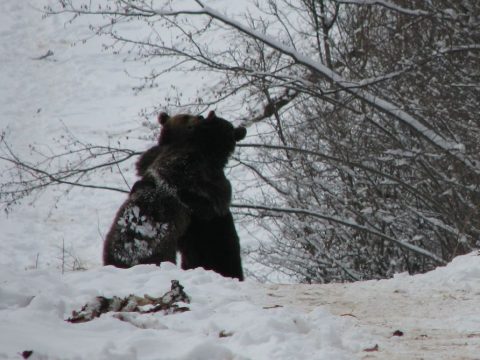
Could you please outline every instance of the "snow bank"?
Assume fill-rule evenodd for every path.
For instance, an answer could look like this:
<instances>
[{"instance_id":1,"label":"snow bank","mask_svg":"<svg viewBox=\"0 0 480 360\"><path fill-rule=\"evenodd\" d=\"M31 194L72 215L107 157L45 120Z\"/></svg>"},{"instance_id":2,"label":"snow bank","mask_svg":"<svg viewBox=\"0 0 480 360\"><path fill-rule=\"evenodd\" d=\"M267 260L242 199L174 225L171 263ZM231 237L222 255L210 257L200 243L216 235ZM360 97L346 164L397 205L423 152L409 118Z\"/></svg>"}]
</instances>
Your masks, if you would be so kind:
<instances>
[{"instance_id":1,"label":"snow bank","mask_svg":"<svg viewBox=\"0 0 480 360\"><path fill-rule=\"evenodd\" d=\"M160 267L143 265L128 269L105 267L63 274L50 270L19 271L0 265L0 359L18 358L23 351L33 351L34 359L175 359L222 360L227 359L345 359L361 358L366 355L365 349L372 349L379 345L378 356L396 354L395 358L404 359L419 353L409 344L419 344L418 339L425 333L434 345L435 354L440 353L435 344L443 344L448 333L465 342L462 352L470 355L480 319L475 310L479 307L476 299L480 293L480 257L476 252L455 259L448 265L426 274L413 276L399 274L394 279L346 284L318 285L301 285L282 287L284 294L278 293L271 287L248 281L241 283L201 269L183 271L171 264L164 264ZM125 296L132 294L159 297L169 290L172 279L179 280L191 298L190 311L168 315L160 313L149 314L125 313L121 321L110 312L87 323L73 324L65 321L74 310L78 310L96 296ZM400 343L390 335L394 329L401 329L406 334ZM342 298L337 292L341 289L345 293ZM353 316L337 316L351 312Z\"/></svg>"},{"instance_id":2,"label":"snow bank","mask_svg":"<svg viewBox=\"0 0 480 360\"><path fill-rule=\"evenodd\" d=\"M480 252L476 251L469 254L454 258L450 263L445 266L439 267L433 271L427 273L414 276L410 276L406 273L399 274L395 275L392 284L399 284L403 282L411 283L415 283L419 289L444 288L450 288L460 290L467 290L476 289L480 292Z\"/></svg>"},{"instance_id":3,"label":"snow bank","mask_svg":"<svg viewBox=\"0 0 480 360\"><path fill-rule=\"evenodd\" d=\"M371 345L374 340L358 333L350 319L334 316L319 308L307 314L289 307L264 308L254 303L250 294L258 289L258 284L251 282L240 283L200 269L185 272L170 264L165 264L160 268L153 266L139 266L125 270L108 267L99 268L86 271L62 274L44 270L17 272L1 266L0 315L0 359L18 358L23 351L31 351L40 359L206 359L352 359L354 354ZM74 324L65 321L70 315L96 296L126 296L130 294L160 296L170 289L170 281L177 278L193 301L187 305L191 311L169 315L128 313L127 321L119 320L109 313L88 323Z\"/></svg>"}]
</instances>

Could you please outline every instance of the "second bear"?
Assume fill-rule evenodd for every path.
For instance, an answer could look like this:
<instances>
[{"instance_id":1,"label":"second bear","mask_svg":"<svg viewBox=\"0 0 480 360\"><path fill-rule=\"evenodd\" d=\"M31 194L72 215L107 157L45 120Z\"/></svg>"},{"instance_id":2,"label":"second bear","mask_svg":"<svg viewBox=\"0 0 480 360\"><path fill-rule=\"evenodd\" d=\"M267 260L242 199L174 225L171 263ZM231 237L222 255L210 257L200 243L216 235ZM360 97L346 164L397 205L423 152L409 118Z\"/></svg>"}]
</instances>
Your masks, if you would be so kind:
<instances>
[{"instance_id":1,"label":"second bear","mask_svg":"<svg viewBox=\"0 0 480 360\"><path fill-rule=\"evenodd\" d=\"M242 140L246 134L246 129L242 127L234 127L228 120L217 117L213 111L205 119L198 122L192 127L193 133L188 138L188 144L184 143L186 130L176 121L170 125L168 119L164 122L158 145L145 152L137 162L137 174L143 176L161 167L164 160L160 155L164 146L174 144L177 148L179 143L193 151L184 166L188 171L183 176L176 179L175 184L180 200L190 209L190 221L185 233L178 238L178 249L181 255L183 269L190 269L200 267L214 271L224 276L244 280L241 261L239 240L230 210L231 194L231 185L224 173L224 168L235 148L236 142Z\"/></svg>"}]
</instances>

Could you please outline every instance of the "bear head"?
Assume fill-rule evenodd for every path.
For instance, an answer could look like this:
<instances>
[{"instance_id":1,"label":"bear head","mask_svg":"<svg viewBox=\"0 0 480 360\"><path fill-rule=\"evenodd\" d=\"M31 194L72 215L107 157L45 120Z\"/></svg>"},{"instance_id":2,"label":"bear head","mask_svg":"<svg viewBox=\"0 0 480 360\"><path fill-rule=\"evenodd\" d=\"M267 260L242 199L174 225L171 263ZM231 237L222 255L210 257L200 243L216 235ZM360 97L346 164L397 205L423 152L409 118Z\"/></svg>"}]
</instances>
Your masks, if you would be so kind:
<instances>
[{"instance_id":1,"label":"bear head","mask_svg":"<svg viewBox=\"0 0 480 360\"><path fill-rule=\"evenodd\" d=\"M195 130L194 143L196 144L196 148L200 149L203 153L211 155L217 154L228 158L234 151L236 143L246 137L246 128L241 126L235 127L228 121L222 118L216 116L215 111L210 111L207 117L199 123Z\"/></svg>"},{"instance_id":2,"label":"bear head","mask_svg":"<svg viewBox=\"0 0 480 360\"><path fill-rule=\"evenodd\" d=\"M169 116L167 113L161 112L158 117L158 121L162 127L158 141L159 145L167 145L184 146L190 144L194 138L195 128L199 125L200 121L204 120L203 116L199 116L187 114L178 114L174 116Z\"/></svg>"},{"instance_id":3,"label":"bear head","mask_svg":"<svg viewBox=\"0 0 480 360\"><path fill-rule=\"evenodd\" d=\"M210 159L219 166L225 166L230 156L234 151L236 143L246 137L246 128L241 126L235 127L228 121L222 118L216 116L215 111L210 111L207 117L185 114L179 114L171 117L164 112L159 115L158 120L162 127L159 139L159 146L168 145L183 149L187 148L192 150L199 155Z\"/></svg>"}]
</instances>

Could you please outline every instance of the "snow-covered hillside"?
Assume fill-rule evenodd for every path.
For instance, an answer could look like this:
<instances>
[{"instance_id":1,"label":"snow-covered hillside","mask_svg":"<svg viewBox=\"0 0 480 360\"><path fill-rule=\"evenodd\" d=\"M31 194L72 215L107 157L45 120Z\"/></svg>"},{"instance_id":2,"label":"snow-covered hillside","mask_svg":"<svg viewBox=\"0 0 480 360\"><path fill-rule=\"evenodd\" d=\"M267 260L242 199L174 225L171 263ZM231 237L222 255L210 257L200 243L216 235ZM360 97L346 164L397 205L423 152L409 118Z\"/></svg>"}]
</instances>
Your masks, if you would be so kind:
<instances>
[{"instance_id":1,"label":"snow-covered hillside","mask_svg":"<svg viewBox=\"0 0 480 360\"><path fill-rule=\"evenodd\" d=\"M241 283L199 269L185 272L168 263L161 267L141 266L126 270L100 266L102 240L124 195L114 192L75 188L65 195L65 187L48 189L14 207L12 213L0 215L0 359L19 359L30 354L29 359L306 359L480 359L480 256L472 254L456 258L451 265L428 274L410 277L402 274L391 280L325 285L262 285L251 280ZM134 95L131 89L136 83L124 70L135 76L142 73L141 64L122 62L121 58L101 51L101 39L93 39L85 44L72 47L72 42L90 35L83 21L64 27L65 17L51 17L43 20L39 9L49 1L1 0L0 8L0 129L13 149L25 159L60 151L65 141L62 137L70 131L81 140L101 144L113 142L141 151L152 144L142 139L149 133L142 125L138 113L142 108L160 104L163 93L158 89ZM190 311L174 314L131 314L125 322L108 313L88 323L74 324L64 321L96 296L164 295L173 279L179 280L191 298ZM94 183L106 182L111 186L126 187L124 180L119 174L89 179ZM122 165L123 173L130 184L134 181L132 162ZM0 178L11 165L0 161ZM72 267L89 269L85 271L68 271ZM393 336L398 329L404 336ZM248 236L242 236L242 243L248 241Z\"/></svg>"},{"instance_id":2,"label":"snow-covered hillside","mask_svg":"<svg viewBox=\"0 0 480 360\"><path fill-rule=\"evenodd\" d=\"M81 19L73 25L65 25L68 15L42 18L43 5L54 1L23 1L7 0L0 2L0 128L13 151L25 161L38 160L41 154L52 155L64 152L70 135L85 143L116 146L141 151L152 145L152 141L142 140L151 134L142 124L143 119L138 115L142 109L161 104L164 95L168 93L169 88L142 93L136 96L131 88L140 84L133 78L145 71L142 64L124 62L122 58L103 51L101 46L105 39L93 38L85 20ZM103 237L107 231L118 207L125 197L122 193L84 188L73 188L65 197L66 186L48 188L14 207L7 218L3 212L0 221L2 247L6 243L0 254L0 262L14 268L60 268L64 254L69 267L90 267L100 264ZM124 177L115 168L116 173L98 174L89 179L84 179L85 183L128 189L125 180L130 186L136 178L131 161L120 165ZM0 177L6 182L10 164L0 160ZM78 40L92 38L84 44ZM53 166L62 166L54 161Z\"/></svg>"}]
</instances>

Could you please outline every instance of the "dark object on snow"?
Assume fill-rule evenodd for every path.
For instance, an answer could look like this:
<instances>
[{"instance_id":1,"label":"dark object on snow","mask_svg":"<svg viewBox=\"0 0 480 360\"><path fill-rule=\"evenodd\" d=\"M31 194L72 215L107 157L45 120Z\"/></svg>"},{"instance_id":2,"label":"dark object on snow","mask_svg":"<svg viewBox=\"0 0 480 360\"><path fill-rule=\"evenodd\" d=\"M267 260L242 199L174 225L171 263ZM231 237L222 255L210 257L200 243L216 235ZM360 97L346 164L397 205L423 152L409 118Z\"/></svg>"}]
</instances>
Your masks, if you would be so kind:
<instances>
[{"instance_id":1,"label":"dark object on snow","mask_svg":"<svg viewBox=\"0 0 480 360\"><path fill-rule=\"evenodd\" d=\"M145 152L136 163L137 174L143 178L138 183L145 182L152 185L146 196L149 200L135 201L134 186L129 199L142 213L148 211L143 208L147 206L154 211L162 211L162 216L154 218L153 212L149 221L156 226L163 224L162 217L167 216L170 205L161 197L151 198L150 193L156 195L156 187L159 179L164 180L173 189L180 202L188 210L187 225L176 231L168 238L159 233L155 238L136 246L127 245L136 243L138 231L126 232L122 222L127 204L123 206L120 210L105 243L104 254L104 264L127 267L142 263L159 263L165 261L176 262L171 249L179 250L182 257L182 269L189 269L200 267L214 271L224 276L236 278L243 280L239 240L230 210L231 194L231 185L224 173L224 168L234 150L236 142L244 138L247 130L242 127L234 127L228 120L217 117L212 110L205 119L200 116L182 114L171 117L165 113L159 114L159 121L162 126L158 144ZM147 256L137 256L145 249L153 249ZM177 218L178 214L173 211L170 220ZM136 222L133 227L138 227Z\"/></svg>"},{"instance_id":2,"label":"dark object on snow","mask_svg":"<svg viewBox=\"0 0 480 360\"><path fill-rule=\"evenodd\" d=\"M31 357L30 356L34 353L33 352L32 350L25 350L27 351L23 351L21 354L21 355L23 359L27 359Z\"/></svg>"},{"instance_id":3,"label":"dark object on snow","mask_svg":"<svg viewBox=\"0 0 480 360\"><path fill-rule=\"evenodd\" d=\"M54 52L53 51L49 49L44 55L37 57L31 59L33 60L42 60L54 55Z\"/></svg>"},{"instance_id":4,"label":"dark object on snow","mask_svg":"<svg viewBox=\"0 0 480 360\"><path fill-rule=\"evenodd\" d=\"M377 343L376 345L370 348L367 348L362 351L366 352L374 352L379 351L379 347Z\"/></svg>"},{"instance_id":5,"label":"dark object on snow","mask_svg":"<svg viewBox=\"0 0 480 360\"><path fill-rule=\"evenodd\" d=\"M396 330L395 332L394 330L393 336L402 336L405 334L400 330Z\"/></svg>"},{"instance_id":6,"label":"dark object on snow","mask_svg":"<svg viewBox=\"0 0 480 360\"><path fill-rule=\"evenodd\" d=\"M221 330L219 333L219 337L221 338L230 337L234 335L234 333L233 332L229 332L225 330Z\"/></svg>"},{"instance_id":7,"label":"dark object on snow","mask_svg":"<svg viewBox=\"0 0 480 360\"><path fill-rule=\"evenodd\" d=\"M184 292L183 287L178 280L172 280L171 289L161 297L157 298L146 295L139 297L134 295L130 295L124 298L115 297L109 298L100 296L83 306L79 312L73 311L71 316L67 321L73 323L81 323L93 320L103 314L109 312L137 312L142 314L162 311L166 314L189 311L188 307L181 307L176 304L178 302L190 303L190 297Z\"/></svg>"}]
</instances>

